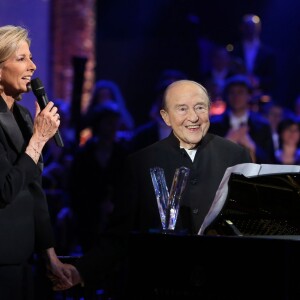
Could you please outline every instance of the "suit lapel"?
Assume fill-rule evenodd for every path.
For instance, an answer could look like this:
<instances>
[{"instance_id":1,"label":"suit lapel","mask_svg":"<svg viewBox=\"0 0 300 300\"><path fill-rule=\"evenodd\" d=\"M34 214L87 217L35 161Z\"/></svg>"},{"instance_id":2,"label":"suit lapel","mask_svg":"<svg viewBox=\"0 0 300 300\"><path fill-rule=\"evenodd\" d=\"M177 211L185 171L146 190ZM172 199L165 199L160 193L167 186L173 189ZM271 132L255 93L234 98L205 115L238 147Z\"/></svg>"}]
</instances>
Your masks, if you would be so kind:
<instances>
[{"instance_id":1,"label":"suit lapel","mask_svg":"<svg viewBox=\"0 0 300 300\"><path fill-rule=\"evenodd\" d=\"M4 100L0 97L0 125L3 129L4 131L7 135L7 137L11 142L14 147L17 151L17 152L21 152L24 144L24 139L21 131L12 113L8 108Z\"/></svg>"},{"instance_id":2,"label":"suit lapel","mask_svg":"<svg viewBox=\"0 0 300 300\"><path fill-rule=\"evenodd\" d=\"M33 133L33 122L30 114L28 110L23 108L23 107L18 105L16 103L14 109L16 114L18 114L18 119L20 120L23 134L26 140L27 143L31 137Z\"/></svg>"},{"instance_id":3,"label":"suit lapel","mask_svg":"<svg viewBox=\"0 0 300 300\"><path fill-rule=\"evenodd\" d=\"M0 95L0 125L4 131L7 135L7 139L10 140L13 146L18 153L24 151L24 147L28 142L32 135L33 131L33 122L30 114L28 110L21 106L16 103L14 109L16 110L16 114L20 120L22 128L23 135L18 124L13 114L9 111L7 106L5 102ZM41 154L38 162L38 166L42 172L43 169L43 158Z\"/></svg>"}]
</instances>

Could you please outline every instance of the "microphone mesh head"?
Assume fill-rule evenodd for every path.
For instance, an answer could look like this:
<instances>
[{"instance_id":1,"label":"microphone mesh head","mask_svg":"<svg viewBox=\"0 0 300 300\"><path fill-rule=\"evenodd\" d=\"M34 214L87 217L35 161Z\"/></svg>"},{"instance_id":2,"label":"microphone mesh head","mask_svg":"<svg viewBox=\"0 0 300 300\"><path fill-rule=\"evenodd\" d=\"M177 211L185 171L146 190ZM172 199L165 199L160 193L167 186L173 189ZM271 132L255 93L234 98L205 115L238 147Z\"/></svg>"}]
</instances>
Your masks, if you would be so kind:
<instances>
[{"instance_id":1,"label":"microphone mesh head","mask_svg":"<svg viewBox=\"0 0 300 300\"><path fill-rule=\"evenodd\" d=\"M45 90L43 85L40 79L38 78L34 78L36 79L32 79L30 85L32 90L36 97L37 96L45 95Z\"/></svg>"}]
</instances>

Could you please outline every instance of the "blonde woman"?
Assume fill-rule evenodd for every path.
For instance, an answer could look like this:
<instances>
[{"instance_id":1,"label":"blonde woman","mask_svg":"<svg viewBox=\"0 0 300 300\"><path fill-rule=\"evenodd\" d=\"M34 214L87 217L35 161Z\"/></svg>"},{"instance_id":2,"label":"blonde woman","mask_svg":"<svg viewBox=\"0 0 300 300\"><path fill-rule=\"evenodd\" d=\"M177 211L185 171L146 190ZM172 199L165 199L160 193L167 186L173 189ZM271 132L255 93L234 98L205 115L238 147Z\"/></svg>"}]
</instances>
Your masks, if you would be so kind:
<instances>
[{"instance_id":1,"label":"blonde woman","mask_svg":"<svg viewBox=\"0 0 300 300\"><path fill-rule=\"evenodd\" d=\"M30 41L27 30L23 27L7 25L0 28L0 244L0 300L12 300L34 299L34 290L32 266L30 262L34 252L40 253L45 257L47 266L51 270L53 280L60 279L61 285L68 287L68 277L63 265L57 257L54 248L54 239L49 216L46 198L41 185L41 175L43 163L41 153L46 143L56 132L60 124L60 119L57 109L51 100L42 112L37 104L34 119L32 119L29 111L19 103L22 98L22 94L28 92L30 83L36 68L30 49Z\"/></svg>"}]
</instances>

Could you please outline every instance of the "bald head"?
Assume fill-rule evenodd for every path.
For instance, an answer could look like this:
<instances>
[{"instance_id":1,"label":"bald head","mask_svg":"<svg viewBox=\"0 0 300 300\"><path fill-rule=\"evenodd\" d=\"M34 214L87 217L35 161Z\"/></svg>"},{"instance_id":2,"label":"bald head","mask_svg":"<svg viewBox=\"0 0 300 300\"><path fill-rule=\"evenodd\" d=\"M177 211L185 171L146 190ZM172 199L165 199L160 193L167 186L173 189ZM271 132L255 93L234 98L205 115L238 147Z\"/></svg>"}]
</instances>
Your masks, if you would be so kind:
<instances>
[{"instance_id":1,"label":"bald head","mask_svg":"<svg viewBox=\"0 0 300 300\"><path fill-rule=\"evenodd\" d=\"M194 81L190 80L179 80L172 83L166 88L163 99L162 104L162 109L167 110L168 108L168 103L173 100L172 99L174 96L187 95L191 93L191 91L193 91L200 94L205 98L207 99L207 104L208 108L210 105L210 101L208 93L205 87L198 83Z\"/></svg>"}]
</instances>

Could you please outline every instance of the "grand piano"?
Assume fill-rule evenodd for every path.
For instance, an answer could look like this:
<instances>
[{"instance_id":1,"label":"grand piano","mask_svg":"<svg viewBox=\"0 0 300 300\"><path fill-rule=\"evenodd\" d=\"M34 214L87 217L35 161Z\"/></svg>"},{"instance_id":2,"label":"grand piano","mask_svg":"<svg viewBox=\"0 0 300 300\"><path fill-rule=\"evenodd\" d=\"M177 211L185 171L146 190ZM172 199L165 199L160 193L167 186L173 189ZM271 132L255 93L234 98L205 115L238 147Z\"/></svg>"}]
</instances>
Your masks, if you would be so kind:
<instances>
[{"instance_id":1,"label":"grand piano","mask_svg":"<svg viewBox=\"0 0 300 300\"><path fill-rule=\"evenodd\" d=\"M278 299L283 300L300 299L300 177L300 173L288 173L257 176L249 178L241 174L232 173L228 182L228 192L225 203L217 216L205 230L204 234L191 236L176 234L132 234L130 242L129 275L126 285L127 295L132 299L165 299L207 299L211 300L222 299Z\"/></svg>"},{"instance_id":2,"label":"grand piano","mask_svg":"<svg viewBox=\"0 0 300 300\"><path fill-rule=\"evenodd\" d=\"M274 236L296 236L300 235L300 173L288 173L265 175L251 177L247 177L241 174L232 173L229 180L227 198L222 210L217 217L205 231L205 235L218 235L259 236L263 235Z\"/></svg>"}]
</instances>

